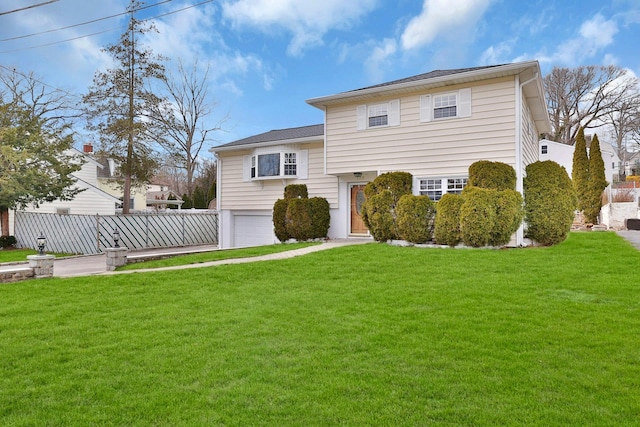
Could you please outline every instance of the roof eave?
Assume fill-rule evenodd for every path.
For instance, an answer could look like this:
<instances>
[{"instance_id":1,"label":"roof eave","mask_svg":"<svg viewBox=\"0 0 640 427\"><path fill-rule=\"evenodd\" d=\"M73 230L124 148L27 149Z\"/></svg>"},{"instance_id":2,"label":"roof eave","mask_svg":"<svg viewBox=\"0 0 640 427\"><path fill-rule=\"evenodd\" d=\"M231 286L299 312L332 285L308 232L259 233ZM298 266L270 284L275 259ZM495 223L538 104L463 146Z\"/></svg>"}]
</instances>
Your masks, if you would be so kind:
<instances>
[{"instance_id":1,"label":"roof eave","mask_svg":"<svg viewBox=\"0 0 640 427\"><path fill-rule=\"evenodd\" d=\"M379 87L346 92L328 96L313 98L306 100L308 104L320 109L333 104L370 98L387 94L394 94L413 91L417 89L426 89L467 82L489 78L494 74L496 77L508 75L515 75L530 67L534 67L539 71L539 65L537 61L528 61L498 66L484 69L470 71L449 75Z\"/></svg>"},{"instance_id":2,"label":"roof eave","mask_svg":"<svg viewBox=\"0 0 640 427\"><path fill-rule=\"evenodd\" d=\"M254 149L260 147L266 147L287 144L314 143L312 142L323 142L324 135L317 135L319 136L314 136L298 138L278 140L268 141L227 146L212 147L210 150L213 154L220 152L236 151Z\"/></svg>"}]
</instances>

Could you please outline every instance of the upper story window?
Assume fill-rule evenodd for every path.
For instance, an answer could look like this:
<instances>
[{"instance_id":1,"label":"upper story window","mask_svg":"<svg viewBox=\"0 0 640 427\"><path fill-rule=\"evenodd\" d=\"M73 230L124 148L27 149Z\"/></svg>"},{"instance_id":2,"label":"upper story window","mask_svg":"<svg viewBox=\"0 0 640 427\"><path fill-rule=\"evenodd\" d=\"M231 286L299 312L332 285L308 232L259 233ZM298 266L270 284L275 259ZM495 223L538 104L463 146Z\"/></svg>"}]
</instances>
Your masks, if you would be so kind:
<instances>
[{"instance_id":1,"label":"upper story window","mask_svg":"<svg viewBox=\"0 0 640 427\"><path fill-rule=\"evenodd\" d=\"M445 193L456 194L461 194L463 189L467 186L467 178L425 178L423 179L418 179L418 194L428 196L431 200L436 201L440 200Z\"/></svg>"},{"instance_id":2,"label":"upper story window","mask_svg":"<svg viewBox=\"0 0 640 427\"><path fill-rule=\"evenodd\" d=\"M288 151L266 152L244 157L244 167L243 176L245 181L275 178L301 178L306 179L307 163L308 150L303 150L299 151Z\"/></svg>"},{"instance_id":3,"label":"upper story window","mask_svg":"<svg viewBox=\"0 0 640 427\"><path fill-rule=\"evenodd\" d=\"M471 88L467 88L452 92L424 95L420 96L420 121L423 122L452 118L471 117Z\"/></svg>"},{"instance_id":4,"label":"upper story window","mask_svg":"<svg viewBox=\"0 0 640 427\"><path fill-rule=\"evenodd\" d=\"M362 130L381 127L396 126L400 126L400 100L398 99L382 103L366 105L360 105L356 107L357 121L357 129Z\"/></svg>"}]
</instances>

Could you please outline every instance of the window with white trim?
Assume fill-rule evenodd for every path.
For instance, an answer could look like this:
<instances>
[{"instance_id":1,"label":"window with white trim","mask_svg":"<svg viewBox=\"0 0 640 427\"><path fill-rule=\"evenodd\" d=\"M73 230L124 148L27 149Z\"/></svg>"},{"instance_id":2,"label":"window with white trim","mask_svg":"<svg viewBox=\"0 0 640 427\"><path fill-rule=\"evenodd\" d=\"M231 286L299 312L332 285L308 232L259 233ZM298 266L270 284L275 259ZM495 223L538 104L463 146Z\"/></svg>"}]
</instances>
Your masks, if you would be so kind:
<instances>
[{"instance_id":1,"label":"window with white trim","mask_svg":"<svg viewBox=\"0 0 640 427\"><path fill-rule=\"evenodd\" d=\"M244 157L244 169L243 173L244 181L269 179L276 178L296 178L307 179L307 164L308 150L301 150L299 151L288 151L266 152Z\"/></svg>"},{"instance_id":2,"label":"window with white trim","mask_svg":"<svg viewBox=\"0 0 640 427\"><path fill-rule=\"evenodd\" d=\"M548 154L548 146L546 145L541 145L541 154Z\"/></svg>"},{"instance_id":3,"label":"window with white trim","mask_svg":"<svg viewBox=\"0 0 640 427\"><path fill-rule=\"evenodd\" d=\"M420 122L426 122L454 118L470 117L471 113L472 95L471 88L466 88L453 92L420 95Z\"/></svg>"},{"instance_id":4,"label":"window with white trim","mask_svg":"<svg viewBox=\"0 0 640 427\"><path fill-rule=\"evenodd\" d=\"M440 200L444 194L448 193L451 194L461 194L467 183L467 178L423 178L418 180L419 189L418 190L418 194L428 196L431 200L436 201Z\"/></svg>"},{"instance_id":5,"label":"window with white trim","mask_svg":"<svg viewBox=\"0 0 640 427\"><path fill-rule=\"evenodd\" d=\"M367 105L360 105L356 107L357 123L357 130L363 130L381 127L396 126L400 126L400 100L396 99L387 102Z\"/></svg>"}]
</instances>

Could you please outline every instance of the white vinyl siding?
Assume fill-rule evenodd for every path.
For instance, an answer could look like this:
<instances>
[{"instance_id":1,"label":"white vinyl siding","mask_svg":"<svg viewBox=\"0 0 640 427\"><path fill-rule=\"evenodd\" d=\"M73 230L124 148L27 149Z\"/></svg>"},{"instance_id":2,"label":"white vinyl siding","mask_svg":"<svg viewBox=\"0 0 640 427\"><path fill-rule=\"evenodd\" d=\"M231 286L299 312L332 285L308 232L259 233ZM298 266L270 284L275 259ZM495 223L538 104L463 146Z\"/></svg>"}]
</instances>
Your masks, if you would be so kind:
<instances>
[{"instance_id":1,"label":"white vinyl siding","mask_svg":"<svg viewBox=\"0 0 640 427\"><path fill-rule=\"evenodd\" d=\"M453 87L447 92L458 92L462 89L469 89L469 104L473 103L473 114L464 120L452 119L433 120L425 124L420 119L424 113L421 98L443 92L409 94L400 98L401 112L400 126L379 128L374 132L358 132L354 127L357 105L349 104L328 107L326 114L327 174L348 174L357 171L409 171L416 176L464 176L472 163L479 160L499 161L515 166L515 103L514 78L506 77L464 87Z\"/></svg>"},{"instance_id":2,"label":"white vinyl siding","mask_svg":"<svg viewBox=\"0 0 640 427\"><path fill-rule=\"evenodd\" d=\"M332 208L337 207L338 199L338 181L336 177L324 175L323 148L322 142L302 145L299 150L292 150L301 155L298 160L299 174L297 178L287 177L280 179L258 180L252 181L243 179L246 172L245 164L248 158L249 166L252 151L219 152L218 156L221 161L221 183L218 203L221 210L272 210L275 201L283 197L284 187L289 184L303 184L307 185L309 197L326 197Z\"/></svg>"}]
</instances>

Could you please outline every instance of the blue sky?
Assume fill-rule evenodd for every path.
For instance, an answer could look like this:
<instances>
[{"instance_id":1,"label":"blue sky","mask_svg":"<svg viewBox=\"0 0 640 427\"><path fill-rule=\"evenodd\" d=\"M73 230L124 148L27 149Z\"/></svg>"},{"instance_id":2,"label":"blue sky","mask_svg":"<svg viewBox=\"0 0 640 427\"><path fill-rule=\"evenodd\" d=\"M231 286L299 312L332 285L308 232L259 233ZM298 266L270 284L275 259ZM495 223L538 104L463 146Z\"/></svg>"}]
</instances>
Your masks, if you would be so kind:
<instances>
[{"instance_id":1,"label":"blue sky","mask_svg":"<svg viewBox=\"0 0 640 427\"><path fill-rule=\"evenodd\" d=\"M616 64L640 76L640 0L634 0L392 0L216 0L156 19L158 34L149 35L144 42L157 53L189 64L197 58L200 64L210 64L209 91L217 104L216 113L209 119L213 124L226 114L225 131L217 134L215 145L271 130L320 123L324 120L321 111L307 105L306 100L439 69L460 68L538 59L544 75L555 66L572 67L583 65ZM128 4L128 0L63 0L17 12L2 14L46 0L3 0L0 4L0 64L25 72L32 71L48 84L80 94L86 92L96 70L109 67L109 59L99 48L116 41L122 32L126 17L122 16L35 36L12 40L8 39L86 22L123 12ZM204 0L147 0L146 5L160 3L141 12L140 18L152 17L199 3ZM50 43L74 38L66 43Z\"/></svg>"}]
</instances>

